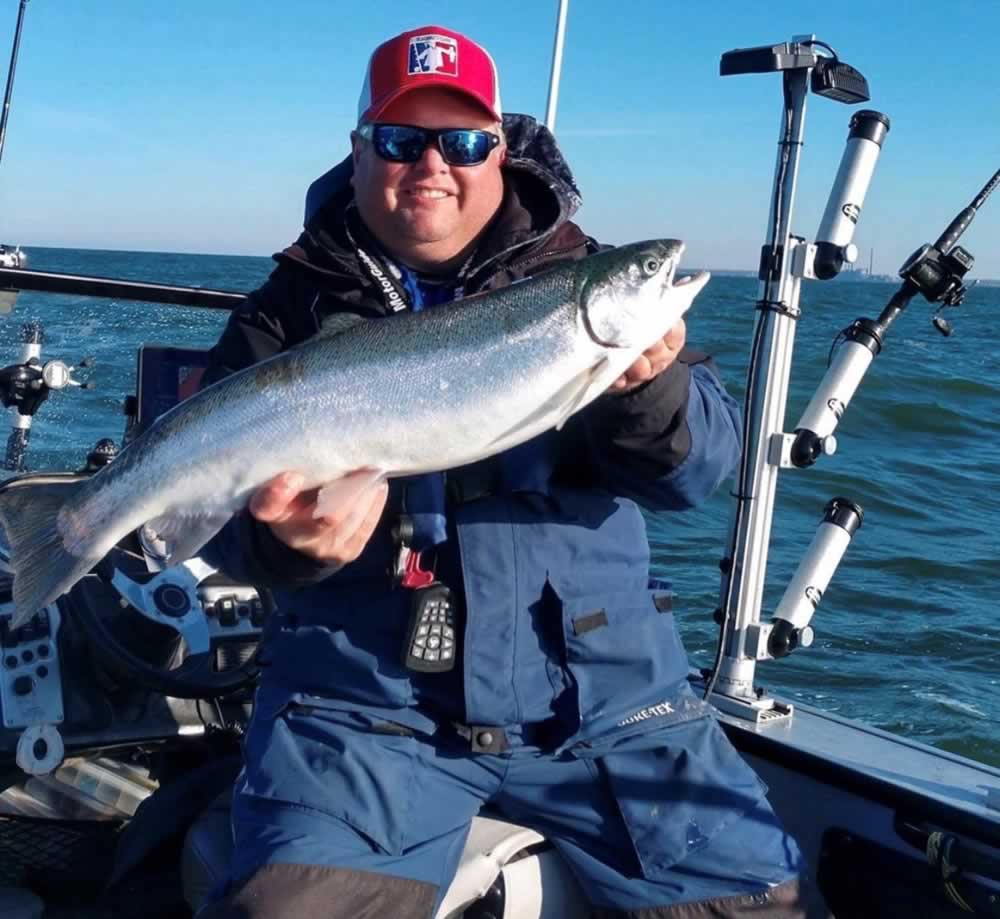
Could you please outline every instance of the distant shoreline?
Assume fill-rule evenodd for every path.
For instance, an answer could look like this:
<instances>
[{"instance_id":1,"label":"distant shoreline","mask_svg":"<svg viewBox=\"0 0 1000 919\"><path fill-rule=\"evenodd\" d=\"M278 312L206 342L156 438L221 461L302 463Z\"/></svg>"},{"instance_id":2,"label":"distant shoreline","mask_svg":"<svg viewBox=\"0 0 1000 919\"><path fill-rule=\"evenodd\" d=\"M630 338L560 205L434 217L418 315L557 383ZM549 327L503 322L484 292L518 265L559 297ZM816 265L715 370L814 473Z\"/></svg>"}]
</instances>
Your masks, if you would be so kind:
<instances>
[{"instance_id":1,"label":"distant shoreline","mask_svg":"<svg viewBox=\"0 0 1000 919\"><path fill-rule=\"evenodd\" d=\"M881 274L876 274L871 276L858 272L845 272L832 279L838 282L872 284L897 284L901 280L896 276ZM757 278L757 272L753 270L747 270L720 268L698 267L700 268L684 269L693 271L702 270L721 276ZM1000 278L970 278L970 281L977 281L979 286L988 287L1000 287Z\"/></svg>"}]
</instances>

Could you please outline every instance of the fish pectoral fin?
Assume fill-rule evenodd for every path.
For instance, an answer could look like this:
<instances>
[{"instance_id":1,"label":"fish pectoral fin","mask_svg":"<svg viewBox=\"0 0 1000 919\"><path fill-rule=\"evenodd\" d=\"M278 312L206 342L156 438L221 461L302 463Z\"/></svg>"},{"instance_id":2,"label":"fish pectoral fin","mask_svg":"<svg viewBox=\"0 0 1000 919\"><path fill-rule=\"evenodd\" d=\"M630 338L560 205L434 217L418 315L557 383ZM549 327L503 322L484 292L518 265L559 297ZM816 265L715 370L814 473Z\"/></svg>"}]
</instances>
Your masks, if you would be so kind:
<instances>
[{"instance_id":1,"label":"fish pectoral fin","mask_svg":"<svg viewBox=\"0 0 1000 919\"><path fill-rule=\"evenodd\" d=\"M219 532L231 518L232 514L215 512L200 514L165 514L148 521L143 528L147 535L163 542L164 564L169 567L180 563L197 554L200 549Z\"/></svg>"},{"instance_id":2,"label":"fish pectoral fin","mask_svg":"<svg viewBox=\"0 0 1000 919\"><path fill-rule=\"evenodd\" d=\"M578 378L574 383L579 383L582 377L583 385L579 387L574 398L567 405L564 412L555 425L555 430L561 430L568 419L573 414L583 405L584 400L590 392L595 381L599 379L609 363L607 357L602 357L597 363ZM570 389L566 386L564 390Z\"/></svg>"},{"instance_id":3,"label":"fish pectoral fin","mask_svg":"<svg viewBox=\"0 0 1000 919\"><path fill-rule=\"evenodd\" d=\"M349 506L361 508L360 499L369 493L386 479L386 472L382 469L367 467L351 472L322 486L318 492L314 517L322 517L332 515L345 506ZM367 513L367 505L363 511Z\"/></svg>"},{"instance_id":4,"label":"fish pectoral fin","mask_svg":"<svg viewBox=\"0 0 1000 919\"><path fill-rule=\"evenodd\" d=\"M520 442L519 433L545 419L555 417L554 429L560 430L572 415L587 402L595 384L608 365L607 357L602 357L598 362L573 378L531 413L520 420L516 426L506 431L490 443L490 448L503 444Z\"/></svg>"}]
</instances>

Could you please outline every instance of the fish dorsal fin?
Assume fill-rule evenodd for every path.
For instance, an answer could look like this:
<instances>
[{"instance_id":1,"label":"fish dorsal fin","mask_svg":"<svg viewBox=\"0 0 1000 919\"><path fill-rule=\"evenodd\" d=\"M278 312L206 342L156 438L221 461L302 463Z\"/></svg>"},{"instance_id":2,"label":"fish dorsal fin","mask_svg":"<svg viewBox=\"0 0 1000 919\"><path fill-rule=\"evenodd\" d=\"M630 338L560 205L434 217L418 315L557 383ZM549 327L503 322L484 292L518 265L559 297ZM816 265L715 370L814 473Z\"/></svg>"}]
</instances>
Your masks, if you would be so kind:
<instances>
[{"instance_id":1,"label":"fish dorsal fin","mask_svg":"<svg viewBox=\"0 0 1000 919\"><path fill-rule=\"evenodd\" d=\"M356 314L347 312L340 312L329 315L321 322L319 330L314 337L328 338L339 335L366 322L364 318Z\"/></svg>"}]
</instances>

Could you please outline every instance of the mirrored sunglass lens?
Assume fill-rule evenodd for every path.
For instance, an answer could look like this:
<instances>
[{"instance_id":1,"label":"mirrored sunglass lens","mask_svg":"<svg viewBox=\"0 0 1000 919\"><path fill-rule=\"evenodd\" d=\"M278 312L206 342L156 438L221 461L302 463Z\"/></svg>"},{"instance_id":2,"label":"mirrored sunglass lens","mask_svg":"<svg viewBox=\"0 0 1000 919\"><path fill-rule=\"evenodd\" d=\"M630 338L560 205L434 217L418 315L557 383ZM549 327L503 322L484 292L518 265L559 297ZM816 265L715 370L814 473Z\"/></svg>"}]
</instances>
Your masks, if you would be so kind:
<instances>
[{"instance_id":1,"label":"mirrored sunglass lens","mask_svg":"<svg viewBox=\"0 0 1000 919\"><path fill-rule=\"evenodd\" d=\"M469 130L456 130L446 132L441 135L441 140L444 156L449 163L460 164L474 164L482 162L489 153L489 137L485 132Z\"/></svg>"},{"instance_id":2,"label":"mirrored sunglass lens","mask_svg":"<svg viewBox=\"0 0 1000 919\"><path fill-rule=\"evenodd\" d=\"M420 158L426 145L426 137L423 132L413 128L383 127L379 126L375 133L376 150L383 158L399 162L414 162Z\"/></svg>"}]
</instances>

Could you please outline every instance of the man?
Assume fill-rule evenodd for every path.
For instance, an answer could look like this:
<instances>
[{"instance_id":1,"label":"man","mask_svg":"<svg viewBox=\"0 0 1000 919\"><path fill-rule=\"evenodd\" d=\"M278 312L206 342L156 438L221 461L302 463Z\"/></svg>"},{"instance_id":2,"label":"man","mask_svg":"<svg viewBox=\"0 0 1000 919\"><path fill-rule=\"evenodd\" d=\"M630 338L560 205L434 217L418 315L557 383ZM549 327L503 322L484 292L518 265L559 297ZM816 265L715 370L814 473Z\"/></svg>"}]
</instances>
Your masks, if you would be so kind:
<instances>
[{"instance_id":1,"label":"man","mask_svg":"<svg viewBox=\"0 0 1000 919\"><path fill-rule=\"evenodd\" d=\"M302 491L294 469L263 487L210 549L229 574L274 587L278 606L260 650L263 672L233 802L235 848L230 883L204 917L432 917L456 869L471 820L486 802L511 820L537 828L557 846L598 917L797 916L801 856L770 810L761 784L727 742L707 707L687 687L688 664L670 615L669 585L649 578L649 550L637 501L653 511L687 509L705 498L731 473L738 453L738 413L704 356L685 351L682 321L602 396L555 431L472 467L390 483L325 517L314 518L315 493ZM270 279L232 319L213 352L210 380L302 341L344 311L373 320L504 286L597 248L570 219L579 203L578 191L550 133L525 116L502 116L494 62L482 47L450 30L432 26L401 34L375 49L364 84L351 156L310 191L305 233L281 255ZM448 616L457 664L415 658L411 613L423 607L426 572L452 591Z\"/></svg>"}]
</instances>

